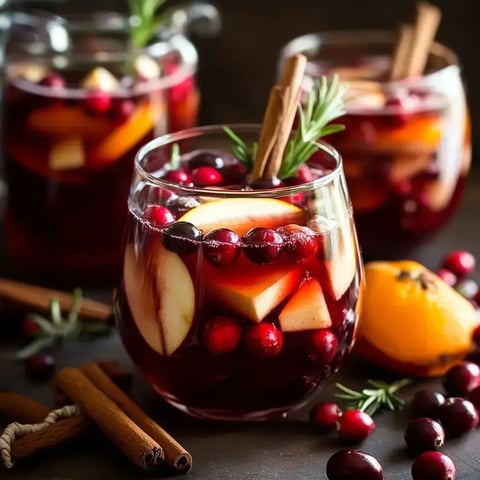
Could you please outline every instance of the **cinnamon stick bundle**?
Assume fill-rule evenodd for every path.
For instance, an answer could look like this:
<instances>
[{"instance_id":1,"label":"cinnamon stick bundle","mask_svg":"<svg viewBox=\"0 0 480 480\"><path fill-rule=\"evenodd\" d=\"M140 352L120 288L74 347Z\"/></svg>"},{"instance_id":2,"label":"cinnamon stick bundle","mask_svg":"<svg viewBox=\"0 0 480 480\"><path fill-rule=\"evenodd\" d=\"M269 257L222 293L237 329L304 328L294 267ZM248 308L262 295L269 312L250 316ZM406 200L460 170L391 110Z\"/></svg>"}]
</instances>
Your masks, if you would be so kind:
<instances>
[{"instance_id":1,"label":"cinnamon stick bundle","mask_svg":"<svg viewBox=\"0 0 480 480\"><path fill-rule=\"evenodd\" d=\"M102 392L109 398L137 425L155 440L163 449L167 465L172 469L180 473L184 473L190 470L192 465L192 456L169 434L163 429L151 418L126 394L115 384L97 364L91 363L81 367L81 370L90 381Z\"/></svg>"},{"instance_id":2,"label":"cinnamon stick bundle","mask_svg":"<svg viewBox=\"0 0 480 480\"><path fill-rule=\"evenodd\" d=\"M131 462L144 471L152 471L158 469L163 463L163 448L133 421L106 395L91 382L80 369L69 367L57 373L55 381L58 387L80 408L127 457Z\"/></svg>"}]
</instances>

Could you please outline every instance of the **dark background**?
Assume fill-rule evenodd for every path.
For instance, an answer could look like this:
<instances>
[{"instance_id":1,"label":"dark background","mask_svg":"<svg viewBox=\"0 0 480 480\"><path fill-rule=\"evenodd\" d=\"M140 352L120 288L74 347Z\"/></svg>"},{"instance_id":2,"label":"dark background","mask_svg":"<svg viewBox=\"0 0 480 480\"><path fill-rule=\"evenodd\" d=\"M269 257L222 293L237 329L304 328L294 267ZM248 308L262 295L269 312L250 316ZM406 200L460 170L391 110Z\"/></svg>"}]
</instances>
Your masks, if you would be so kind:
<instances>
[{"instance_id":1,"label":"dark background","mask_svg":"<svg viewBox=\"0 0 480 480\"><path fill-rule=\"evenodd\" d=\"M201 123L256 121L261 119L269 88L274 77L279 50L287 41L298 35L329 29L350 29L354 28L393 29L402 21L411 18L415 9L415 0L212 0L221 12L223 27L219 35L213 39L193 38L200 55L199 80L203 95ZM480 0L430 0L442 9L443 15L437 39L457 52L463 66L473 120L474 143L479 146L480 136L476 134L480 123L480 71L478 55L474 53L474 31L480 20ZM100 8L126 10L126 0L50 0L50 8L60 12L69 10L88 11ZM187 2L170 0L169 5Z\"/></svg>"}]
</instances>

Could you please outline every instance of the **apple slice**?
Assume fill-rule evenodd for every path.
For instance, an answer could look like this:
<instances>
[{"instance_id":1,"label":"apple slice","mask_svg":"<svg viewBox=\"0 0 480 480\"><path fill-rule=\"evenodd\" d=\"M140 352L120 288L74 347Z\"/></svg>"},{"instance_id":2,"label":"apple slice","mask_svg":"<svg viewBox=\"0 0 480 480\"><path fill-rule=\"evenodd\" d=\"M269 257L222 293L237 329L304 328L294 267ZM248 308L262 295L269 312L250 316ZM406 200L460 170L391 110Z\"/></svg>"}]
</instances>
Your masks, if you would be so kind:
<instances>
[{"instance_id":1,"label":"apple slice","mask_svg":"<svg viewBox=\"0 0 480 480\"><path fill-rule=\"evenodd\" d=\"M86 77L82 80L82 87L87 89L100 90L107 92L114 92L119 89L120 84L116 77L109 71L103 67L96 67L88 73Z\"/></svg>"},{"instance_id":2,"label":"apple slice","mask_svg":"<svg viewBox=\"0 0 480 480\"><path fill-rule=\"evenodd\" d=\"M281 200L265 198L234 198L210 201L188 211L178 220L189 222L201 229L205 234L217 228L229 228L233 230L239 235L243 235L249 230L254 227L274 228L293 223L303 225L305 224L303 211L298 207L290 203Z\"/></svg>"},{"instance_id":3,"label":"apple slice","mask_svg":"<svg viewBox=\"0 0 480 480\"><path fill-rule=\"evenodd\" d=\"M389 175L391 183L398 183L408 179L426 169L432 161L432 152L419 152L406 155L400 155L393 158Z\"/></svg>"},{"instance_id":4,"label":"apple slice","mask_svg":"<svg viewBox=\"0 0 480 480\"><path fill-rule=\"evenodd\" d=\"M86 159L83 144L81 137L75 136L70 136L54 142L49 152L48 163L49 168L56 171L63 170L67 170L79 168L85 165Z\"/></svg>"},{"instance_id":5,"label":"apple slice","mask_svg":"<svg viewBox=\"0 0 480 480\"><path fill-rule=\"evenodd\" d=\"M178 255L164 248L158 243L150 252L150 263L148 264L142 253L137 253L134 245L130 244L126 248L124 262L124 282L126 295L136 326L146 342L153 350L161 355L171 356L184 341L190 330L194 315L195 301L194 287L186 266Z\"/></svg>"},{"instance_id":6,"label":"apple slice","mask_svg":"<svg viewBox=\"0 0 480 480\"><path fill-rule=\"evenodd\" d=\"M143 80L151 80L159 78L161 74L161 70L159 64L152 58L146 55L140 55L135 59L134 64L134 68L136 76Z\"/></svg>"},{"instance_id":7,"label":"apple slice","mask_svg":"<svg viewBox=\"0 0 480 480\"><path fill-rule=\"evenodd\" d=\"M312 278L305 282L298 291L294 293L279 315L279 321L280 327L283 332L291 332L326 328L330 327L332 323L328 309L322 289L319 283L316 279Z\"/></svg>"},{"instance_id":8,"label":"apple slice","mask_svg":"<svg viewBox=\"0 0 480 480\"><path fill-rule=\"evenodd\" d=\"M335 300L340 299L351 285L357 270L357 254L358 248L356 238L353 232L353 228L350 222L330 232L325 243L325 248L326 258L330 258L326 263L326 269L328 274L329 292Z\"/></svg>"},{"instance_id":9,"label":"apple slice","mask_svg":"<svg viewBox=\"0 0 480 480\"><path fill-rule=\"evenodd\" d=\"M212 298L250 320L260 322L279 304L299 287L303 272L300 266L294 267L287 265L281 266L277 264L259 267L254 265L250 265L244 269L235 271L235 274L223 270L207 267L207 289Z\"/></svg>"}]
</instances>

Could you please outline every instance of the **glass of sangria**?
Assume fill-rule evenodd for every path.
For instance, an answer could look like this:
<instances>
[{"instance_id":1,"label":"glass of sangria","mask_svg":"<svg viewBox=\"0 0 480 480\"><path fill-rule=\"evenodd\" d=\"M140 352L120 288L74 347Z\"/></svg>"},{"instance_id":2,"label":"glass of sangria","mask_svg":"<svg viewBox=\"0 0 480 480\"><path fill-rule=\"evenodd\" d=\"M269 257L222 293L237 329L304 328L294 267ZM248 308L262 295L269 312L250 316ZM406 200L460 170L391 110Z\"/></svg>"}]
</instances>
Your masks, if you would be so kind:
<instances>
[{"instance_id":1,"label":"glass of sangria","mask_svg":"<svg viewBox=\"0 0 480 480\"><path fill-rule=\"evenodd\" d=\"M159 36L142 49L132 47L124 17L112 12L75 16L68 19L46 14L15 12L12 17L5 75L3 125L6 180L8 189L5 223L8 250L14 261L30 273L75 278L113 277L121 256L121 238L135 154L139 147L154 136L196 125L199 95L195 82L198 54L191 42L182 34L174 32L167 36Z\"/></svg>"},{"instance_id":2,"label":"glass of sangria","mask_svg":"<svg viewBox=\"0 0 480 480\"><path fill-rule=\"evenodd\" d=\"M304 53L309 60L304 80L304 89L308 91L313 79L323 75L337 75L351 86L345 115L340 121L346 126L345 131L329 136L328 141L341 152L361 247L366 258L384 258L406 254L407 250L446 223L457 208L470 166L471 152L470 125L460 67L456 55L442 44L434 43L430 50L425 74L393 81L388 79L396 35L387 32L375 31L333 31L299 37L286 44L281 53L281 61L294 53Z\"/></svg>"},{"instance_id":3,"label":"glass of sangria","mask_svg":"<svg viewBox=\"0 0 480 480\"><path fill-rule=\"evenodd\" d=\"M332 147L319 142L320 150L291 178L279 185L252 185L244 164L231 153L232 141L221 126L206 126L166 135L149 142L138 152L128 204L129 211L124 242L123 275L115 300L118 329L127 351L140 371L154 388L167 402L197 418L240 421L261 420L284 414L305 404L315 391L334 374L352 346L362 287L362 266L340 156ZM248 143L259 137L259 125L236 125L232 129Z\"/></svg>"}]
</instances>

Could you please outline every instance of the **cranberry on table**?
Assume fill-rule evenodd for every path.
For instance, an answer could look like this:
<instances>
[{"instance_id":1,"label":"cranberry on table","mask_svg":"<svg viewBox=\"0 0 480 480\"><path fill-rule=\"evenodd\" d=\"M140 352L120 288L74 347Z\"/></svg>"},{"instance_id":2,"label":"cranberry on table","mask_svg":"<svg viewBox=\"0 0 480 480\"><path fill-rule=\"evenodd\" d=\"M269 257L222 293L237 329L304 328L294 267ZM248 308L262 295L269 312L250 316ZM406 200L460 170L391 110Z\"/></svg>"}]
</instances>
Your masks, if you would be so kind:
<instances>
[{"instance_id":1,"label":"cranberry on table","mask_svg":"<svg viewBox=\"0 0 480 480\"><path fill-rule=\"evenodd\" d=\"M480 367L476 364L472 362L464 361L450 368L445 375L443 381L443 385L448 395L452 397L464 397L472 390L478 386L480 386Z\"/></svg>"},{"instance_id":2,"label":"cranberry on table","mask_svg":"<svg viewBox=\"0 0 480 480\"><path fill-rule=\"evenodd\" d=\"M342 416L338 419L337 426L337 433L340 439L347 442L356 443L361 442L371 434L375 427L374 422L370 415L360 410L355 409L345 410Z\"/></svg>"},{"instance_id":3,"label":"cranberry on table","mask_svg":"<svg viewBox=\"0 0 480 480\"><path fill-rule=\"evenodd\" d=\"M243 252L253 263L260 264L267 264L272 262L278 258L282 252L283 240L280 234L273 229L260 227L255 227L248 231L243 237Z\"/></svg>"},{"instance_id":4,"label":"cranberry on table","mask_svg":"<svg viewBox=\"0 0 480 480\"><path fill-rule=\"evenodd\" d=\"M440 452L431 451L429 452L425 452L416 458L412 465L411 471L413 480L456 480L456 469L454 464L450 457Z\"/></svg>"},{"instance_id":5,"label":"cranberry on table","mask_svg":"<svg viewBox=\"0 0 480 480\"><path fill-rule=\"evenodd\" d=\"M464 277L472 273L475 268L476 262L475 258L472 253L465 250L456 250L447 255L443 260L442 263L443 268L445 268L451 271L459 277Z\"/></svg>"},{"instance_id":6,"label":"cranberry on table","mask_svg":"<svg viewBox=\"0 0 480 480\"><path fill-rule=\"evenodd\" d=\"M335 453L328 459L326 467L326 472L328 480L383 480L384 476L383 469L381 465L376 458L369 454L360 450L354 449L344 449Z\"/></svg>"},{"instance_id":7,"label":"cranberry on table","mask_svg":"<svg viewBox=\"0 0 480 480\"><path fill-rule=\"evenodd\" d=\"M290 224L278 229L278 231L283 239L285 251L289 257L296 261L301 261L312 257L317 253L319 246L318 236L310 228L303 226L294 224Z\"/></svg>"},{"instance_id":8,"label":"cranberry on table","mask_svg":"<svg viewBox=\"0 0 480 480\"><path fill-rule=\"evenodd\" d=\"M222 184L223 180L222 174L216 169L212 167L206 166L202 166L197 168L191 172L192 181L194 185L202 187L213 186Z\"/></svg>"},{"instance_id":9,"label":"cranberry on table","mask_svg":"<svg viewBox=\"0 0 480 480\"><path fill-rule=\"evenodd\" d=\"M456 286L457 280L457 276L451 271L445 268L440 268L440 269L436 271L436 275L444 281L448 285L452 287Z\"/></svg>"},{"instance_id":10,"label":"cranberry on table","mask_svg":"<svg viewBox=\"0 0 480 480\"><path fill-rule=\"evenodd\" d=\"M476 428L479 422L479 418L478 413L474 405L469 401L463 398L457 397L452 397L447 399L440 409L440 420L445 431L448 437L458 437Z\"/></svg>"},{"instance_id":11,"label":"cranberry on table","mask_svg":"<svg viewBox=\"0 0 480 480\"><path fill-rule=\"evenodd\" d=\"M438 422L427 417L419 417L408 422L404 435L405 441L410 452L417 455L426 451L431 451L436 450L444 445L445 437L445 433L443 428Z\"/></svg>"},{"instance_id":12,"label":"cranberry on table","mask_svg":"<svg viewBox=\"0 0 480 480\"><path fill-rule=\"evenodd\" d=\"M311 337L313 350L316 355L317 360L324 364L329 364L333 359L337 351L338 345L338 339L334 333L327 329L321 329L314 332Z\"/></svg>"},{"instance_id":13,"label":"cranberry on table","mask_svg":"<svg viewBox=\"0 0 480 480\"><path fill-rule=\"evenodd\" d=\"M337 422L343 413L340 407L336 403L332 402L321 402L311 408L309 416L311 424L320 432L327 432L335 430Z\"/></svg>"},{"instance_id":14,"label":"cranberry on table","mask_svg":"<svg viewBox=\"0 0 480 480\"><path fill-rule=\"evenodd\" d=\"M250 327L245 336L245 347L248 353L253 357L263 359L273 358L280 354L283 346L283 337L282 333L274 324L266 322L261 322Z\"/></svg>"},{"instance_id":15,"label":"cranberry on table","mask_svg":"<svg viewBox=\"0 0 480 480\"><path fill-rule=\"evenodd\" d=\"M214 266L221 267L225 267L233 265L237 260L241 250L240 238L236 232L226 228L219 228L211 231L204 236L202 247L203 249L203 254L207 261Z\"/></svg>"},{"instance_id":16,"label":"cranberry on table","mask_svg":"<svg viewBox=\"0 0 480 480\"><path fill-rule=\"evenodd\" d=\"M165 247L170 250L179 254L187 254L195 252L200 246L202 238L202 232L192 224L188 222L180 221L169 225L162 231L162 240Z\"/></svg>"},{"instance_id":17,"label":"cranberry on table","mask_svg":"<svg viewBox=\"0 0 480 480\"><path fill-rule=\"evenodd\" d=\"M239 344L242 336L242 327L238 321L228 316L217 316L207 321L203 330L202 341L204 345L212 355L220 355L233 352Z\"/></svg>"},{"instance_id":18,"label":"cranberry on table","mask_svg":"<svg viewBox=\"0 0 480 480\"><path fill-rule=\"evenodd\" d=\"M169 209L163 206L157 205L151 205L144 209L144 217L148 220L154 225L158 226L162 226L170 224L174 222L175 218Z\"/></svg>"},{"instance_id":19,"label":"cranberry on table","mask_svg":"<svg viewBox=\"0 0 480 480\"><path fill-rule=\"evenodd\" d=\"M55 371L55 364L53 356L47 353L37 353L25 359L24 364L25 372L27 377L32 380L39 381L45 381L51 378Z\"/></svg>"},{"instance_id":20,"label":"cranberry on table","mask_svg":"<svg viewBox=\"0 0 480 480\"><path fill-rule=\"evenodd\" d=\"M445 403L445 396L439 392L427 390L419 390L414 395L411 401L411 409L414 417L427 417L438 420L440 412L440 407Z\"/></svg>"},{"instance_id":21,"label":"cranberry on table","mask_svg":"<svg viewBox=\"0 0 480 480\"><path fill-rule=\"evenodd\" d=\"M190 170L193 170L199 167L206 166L211 167L218 170L222 169L224 167L225 163L224 159L219 155L215 153L206 152L202 152L195 155L188 160L188 165Z\"/></svg>"},{"instance_id":22,"label":"cranberry on table","mask_svg":"<svg viewBox=\"0 0 480 480\"><path fill-rule=\"evenodd\" d=\"M20 333L23 337L27 337L27 338L36 336L40 331L41 330L39 326L36 322L32 321L34 320L28 316L24 317L26 318L23 318L20 324Z\"/></svg>"},{"instance_id":23,"label":"cranberry on table","mask_svg":"<svg viewBox=\"0 0 480 480\"><path fill-rule=\"evenodd\" d=\"M92 114L97 115L106 113L110 108L112 104L112 99L109 93L105 92L101 90L94 90L87 93L84 102L86 111Z\"/></svg>"}]
</instances>

